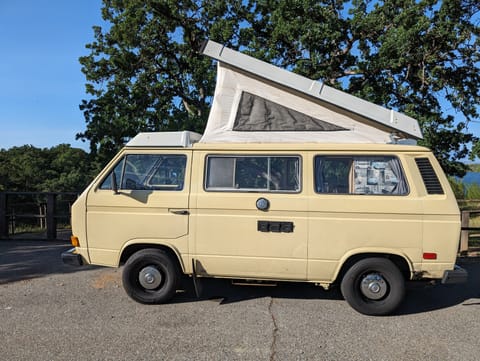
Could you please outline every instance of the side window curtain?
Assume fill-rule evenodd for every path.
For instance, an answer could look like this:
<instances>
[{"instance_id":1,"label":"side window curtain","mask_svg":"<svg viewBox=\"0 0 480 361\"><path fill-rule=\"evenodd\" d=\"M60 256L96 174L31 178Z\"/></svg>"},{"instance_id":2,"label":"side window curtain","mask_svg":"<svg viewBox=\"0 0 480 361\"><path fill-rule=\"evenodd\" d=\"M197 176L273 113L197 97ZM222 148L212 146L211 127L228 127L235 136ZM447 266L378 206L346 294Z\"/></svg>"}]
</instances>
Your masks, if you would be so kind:
<instances>
[{"instance_id":1,"label":"side window curtain","mask_svg":"<svg viewBox=\"0 0 480 361\"><path fill-rule=\"evenodd\" d=\"M409 191L407 183L405 178L403 175L402 169L399 160L396 158L392 158L388 163L390 169L397 181L396 185L394 187L391 192L393 194L400 195L407 194Z\"/></svg>"},{"instance_id":2,"label":"side window curtain","mask_svg":"<svg viewBox=\"0 0 480 361\"><path fill-rule=\"evenodd\" d=\"M315 189L317 193L332 194L362 194L385 195L403 195L408 194L409 190L407 182L403 174L400 162L396 157L386 156L317 156L315 159Z\"/></svg>"}]
</instances>

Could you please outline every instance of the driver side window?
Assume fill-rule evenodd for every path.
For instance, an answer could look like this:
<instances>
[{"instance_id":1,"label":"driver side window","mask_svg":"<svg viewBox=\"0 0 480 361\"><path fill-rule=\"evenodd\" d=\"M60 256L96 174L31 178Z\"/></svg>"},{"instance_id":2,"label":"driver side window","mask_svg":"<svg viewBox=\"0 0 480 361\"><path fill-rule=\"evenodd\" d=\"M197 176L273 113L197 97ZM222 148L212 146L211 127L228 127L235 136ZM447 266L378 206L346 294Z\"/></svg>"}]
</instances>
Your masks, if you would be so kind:
<instances>
[{"instance_id":1,"label":"driver side window","mask_svg":"<svg viewBox=\"0 0 480 361\"><path fill-rule=\"evenodd\" d=\"M113 190L113 179L112 174L115 174L118 189L125 190L173 190L178 191L183 189L186 163L186 155L175 155L131 154L122 158L112 171L105 179L99 188Z\"/></svg>"}]
</instances>

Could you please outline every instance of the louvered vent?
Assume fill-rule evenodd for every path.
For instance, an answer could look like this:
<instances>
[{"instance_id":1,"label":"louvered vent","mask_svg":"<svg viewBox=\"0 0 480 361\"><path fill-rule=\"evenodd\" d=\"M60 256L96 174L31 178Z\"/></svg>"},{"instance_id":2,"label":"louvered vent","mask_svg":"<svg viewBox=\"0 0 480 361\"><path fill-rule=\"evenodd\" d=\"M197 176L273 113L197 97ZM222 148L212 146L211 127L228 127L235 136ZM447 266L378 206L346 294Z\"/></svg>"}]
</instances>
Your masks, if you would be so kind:
<instances>
[{"instance_id":1,"label":"louvered vent","mask_svg":"<svg viewBox=\"0 0 480 361\"><path fill-rule=\"evenodd\" d=\"M445 194L439 180L428 158L415 158L416 163L420 172L425 186L428 194Z\"/></svg>"}]
</instances>

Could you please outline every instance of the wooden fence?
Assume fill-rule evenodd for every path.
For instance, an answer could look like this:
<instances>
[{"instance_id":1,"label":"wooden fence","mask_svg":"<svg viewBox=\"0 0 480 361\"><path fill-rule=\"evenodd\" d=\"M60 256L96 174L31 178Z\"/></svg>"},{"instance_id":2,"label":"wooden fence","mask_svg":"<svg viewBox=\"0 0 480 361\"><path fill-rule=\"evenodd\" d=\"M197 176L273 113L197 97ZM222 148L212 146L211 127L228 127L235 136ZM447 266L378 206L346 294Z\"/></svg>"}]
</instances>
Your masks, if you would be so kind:
<instances>
[{"instance_id":1,"label":"wooden fence","mask_svg":"<svg viewBox=\"0 0 480 361\"><path fill-rule=\"evenodd\" d=\"M46 237L49 241L57 239L57 224L60 219L69 225L70 221L70 206L77 197L78 193L68 192L0 192L0 238L9 238L15 234L18 223L28 220L38 221L38 228L42 229L46 229Z\"/></svg>"},{"instance_id":2,"label":"wooden fence","mask_svg":"<svg viewBox=\"0 0 480 361\"><path fill-rule=\"evenodd\" d=\"M471 238L480 239L480 227L470 227L470 220L473 215L480 215L480 208L475 210L462 210L461 215L461 226L460 249L460 253L463 254L468 253L469 249L476 248L480 248L480 247L472 247L470 242Z\"/></svg>"}]
</instances>

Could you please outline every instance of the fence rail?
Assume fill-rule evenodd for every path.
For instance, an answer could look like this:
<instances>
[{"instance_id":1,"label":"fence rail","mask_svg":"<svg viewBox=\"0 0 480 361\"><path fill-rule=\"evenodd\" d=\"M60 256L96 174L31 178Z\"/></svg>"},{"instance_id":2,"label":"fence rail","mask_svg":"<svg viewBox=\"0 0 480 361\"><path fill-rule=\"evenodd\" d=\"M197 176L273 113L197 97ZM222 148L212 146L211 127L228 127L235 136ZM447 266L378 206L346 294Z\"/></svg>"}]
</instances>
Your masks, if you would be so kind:
<instances>
[{"instance_id":1,"label":"fence rail","mask_svg":"<svg viewBox=\"0 0 480 361\"><path fill-rule=\"evenodd\" d=\"M480 209L475 210L463 210L461 213L461 225L460 248L460 253L463 254L467 253L469 250L470 239L474 237L476 238L480 238L480 227L470 227L470 220L473 215L480 215Z\"/></svg>"},{"instance_id":2,"label":"fence rail","mask_svg":"<svg viewBox=\"0 0 480 361\"><path fill-rule=\"evenodd\" d=\"M46 237L49 241L57 239L57 221L63 219L69 223L70 215L70 206L77 197L79 193L69 192L0 192L0 238L8 238L14 234L17 226L17 221L28 219L39 220L41 229L46 229ZM70 201L67 207L59 207L59 198L63 198ZM14 202L16 198L24 198L20 204ZM38 209L38 213L34 213L31 209L32 205ZM30 198L36 202L26 202L25 198Z\"/></svg>"}]
</instances>

